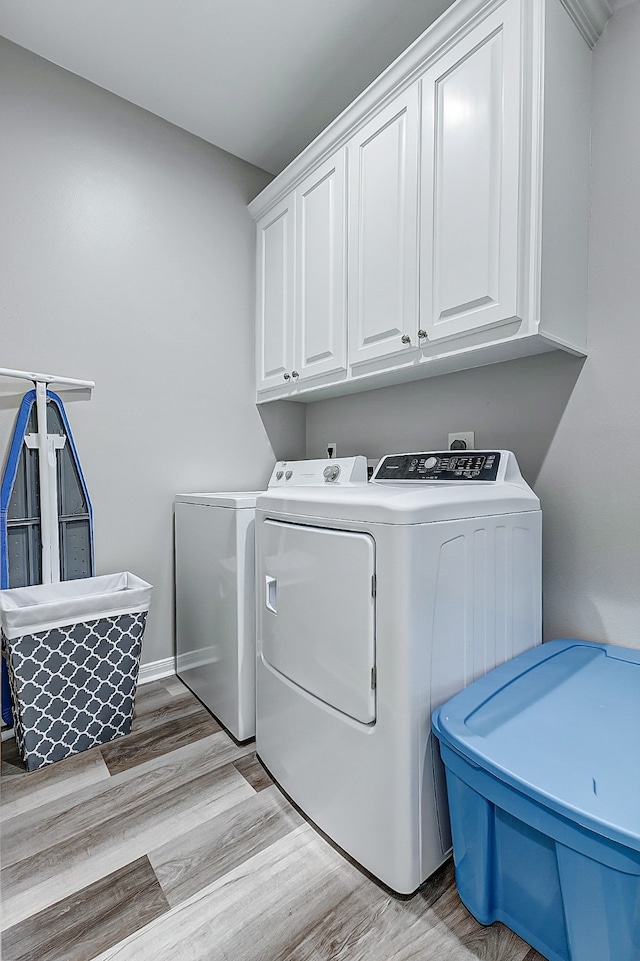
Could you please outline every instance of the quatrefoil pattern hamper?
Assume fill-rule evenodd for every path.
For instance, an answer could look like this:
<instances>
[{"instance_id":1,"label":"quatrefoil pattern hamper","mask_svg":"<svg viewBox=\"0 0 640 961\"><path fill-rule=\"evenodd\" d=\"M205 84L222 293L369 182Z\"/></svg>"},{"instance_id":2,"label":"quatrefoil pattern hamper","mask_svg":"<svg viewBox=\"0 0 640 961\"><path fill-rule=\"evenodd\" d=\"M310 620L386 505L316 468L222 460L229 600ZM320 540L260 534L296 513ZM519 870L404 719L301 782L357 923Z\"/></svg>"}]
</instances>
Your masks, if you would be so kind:
<instances>
[{"instance_id":1,"label":"quatrefoil pattern hamper","mask_svg":"<svg viewBox=\"0 0 640 961\"><path fill-rule=\"evenodd\" d=\"M55 584L0 591L0 616L3 654L6 659L12 698L16 742L25 767L30 771L130 733L142 644L152 586L133 575L124 573Z\"/></svg>"}]
</instances>

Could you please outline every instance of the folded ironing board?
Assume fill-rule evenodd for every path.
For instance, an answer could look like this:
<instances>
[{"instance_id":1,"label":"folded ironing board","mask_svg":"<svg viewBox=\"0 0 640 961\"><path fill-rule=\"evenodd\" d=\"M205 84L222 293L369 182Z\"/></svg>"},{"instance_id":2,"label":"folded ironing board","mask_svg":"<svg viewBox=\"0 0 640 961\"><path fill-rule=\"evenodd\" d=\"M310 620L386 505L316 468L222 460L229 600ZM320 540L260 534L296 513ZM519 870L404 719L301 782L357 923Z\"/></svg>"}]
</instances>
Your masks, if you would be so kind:
<instances>
[{"instance_id":1,"label":"folded ironing board","mask_svg":"<svg viewBox=\"0 0 640 961\"><path fill-rule=\"evenodd\" d=\"M0 490L0 586L2 589L94 576L93 523L91 504L62 400L50 390L46 391L46 466L39 463L45 447L39 432L36 389L24 395L18 414ZM12 723L6 668L2 664L2 718L7 725Z\"/></svg>"}]
</instances>

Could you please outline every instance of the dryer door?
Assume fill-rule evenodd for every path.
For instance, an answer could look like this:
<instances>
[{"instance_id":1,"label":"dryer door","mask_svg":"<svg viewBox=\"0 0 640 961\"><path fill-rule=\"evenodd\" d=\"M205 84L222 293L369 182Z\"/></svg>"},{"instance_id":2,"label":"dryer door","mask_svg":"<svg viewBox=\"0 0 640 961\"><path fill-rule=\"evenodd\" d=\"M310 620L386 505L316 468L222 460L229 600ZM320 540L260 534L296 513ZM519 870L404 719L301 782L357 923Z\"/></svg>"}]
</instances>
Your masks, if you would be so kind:
<instances>
[{"instance_id":1,"label":"dryer door","mask_svg":"<svg viewBox=\"0 0 640 961\"><path fill-rule=\"evenodd\" d=\"M263 524L260 569L262 656L269 665L304 690L358 721L369 723L375 720L375 542L368 533L339 531L267 520Z\"/></svg>"}]
</instances>

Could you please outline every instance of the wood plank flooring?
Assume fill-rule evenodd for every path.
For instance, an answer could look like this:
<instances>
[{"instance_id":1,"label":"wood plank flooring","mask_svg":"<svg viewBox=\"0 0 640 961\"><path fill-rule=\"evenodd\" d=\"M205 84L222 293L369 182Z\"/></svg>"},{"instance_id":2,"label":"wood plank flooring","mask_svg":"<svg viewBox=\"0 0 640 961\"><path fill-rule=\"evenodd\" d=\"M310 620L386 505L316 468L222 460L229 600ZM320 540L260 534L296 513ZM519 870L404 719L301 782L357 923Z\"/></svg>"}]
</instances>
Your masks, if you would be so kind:
<instances>
[{"instance_id":1,"label":"wood plank flooring","mask_svg":"<svg viewBox=\"0 0 640 961\"><path fill-rule=\"evenodd\" d=\"M1 819L2 961L418 961L544 961L541 956L500 923L484 928L469 915L457 896L450 862L410 898L394 897L335 850L285 798L255 757L254 744L237 745L176 677L139 687L131 735L27 775L11 739L2 743Z\"/></svg>"}]
</instances>

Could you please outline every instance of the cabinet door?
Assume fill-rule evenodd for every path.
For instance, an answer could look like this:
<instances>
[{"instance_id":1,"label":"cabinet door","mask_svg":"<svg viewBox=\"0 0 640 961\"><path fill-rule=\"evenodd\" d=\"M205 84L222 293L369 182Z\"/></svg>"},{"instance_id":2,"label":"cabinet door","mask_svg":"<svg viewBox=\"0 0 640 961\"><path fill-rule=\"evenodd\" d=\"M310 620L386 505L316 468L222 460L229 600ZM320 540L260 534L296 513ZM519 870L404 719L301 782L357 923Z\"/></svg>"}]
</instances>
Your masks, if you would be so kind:
<instances>
[{"instance_id":1,"label":"cabinet door","mask_svg":"<svg viewBox=\"0 0 640 961\"><path fill-rule=\"evenodd\" d=\"M317 375L346 369L346 316L345 237L346 221L344 180L345 152L341 151L305 180L296 190L296 232L295 367L300 380Z\"/></svg>"},{"instance_id":2,"label":"cabinet door","mask_svg":"<svg viewBox=\"0 0 640 961\"><path fill-rule=\"evenodd\" d=\"M518 279L518 212L521 90L520 67L520 4L509 0L461 40L426 73L422 80L421 259L420 288L420 320L431 341L507 321L516 315Z\"/></svg>"},{"instance_id":3,"label":"cabinet door","mask_svg":"<svg viewBox=\"0 0 640 961\"><path fill-rule=\"evenodd\" d=\"M349 187L349 360L352 364L403 353L412 354L411 345L402 343L402 335L408 335L415 346L417 329L417 238L419 89L416 83L397 98L371 121L348 143Z\"/></svg>"},{"instance_id":4,"label":"cabinet door","mask_svg":"<svg viewBox=\"0 0 640 961\"><path fill-rule=\"evenodd\" d=\"M292 382L291 375L293 364L293 305L294 261L294 196L292 193L257 222L257 347L256 359L258 391L281 386L285 394Z\"/></svg>"}]
</instances>

